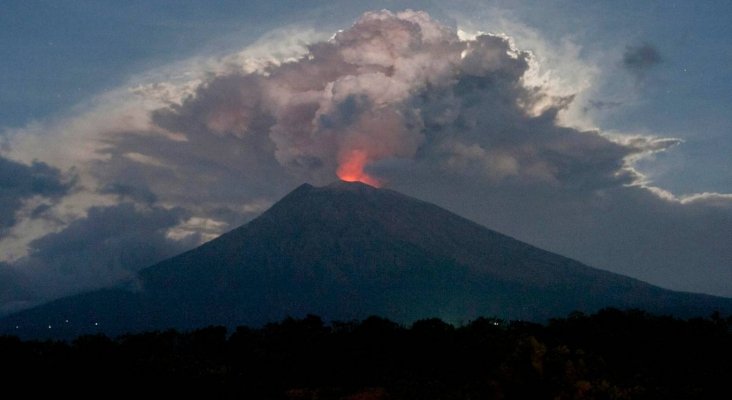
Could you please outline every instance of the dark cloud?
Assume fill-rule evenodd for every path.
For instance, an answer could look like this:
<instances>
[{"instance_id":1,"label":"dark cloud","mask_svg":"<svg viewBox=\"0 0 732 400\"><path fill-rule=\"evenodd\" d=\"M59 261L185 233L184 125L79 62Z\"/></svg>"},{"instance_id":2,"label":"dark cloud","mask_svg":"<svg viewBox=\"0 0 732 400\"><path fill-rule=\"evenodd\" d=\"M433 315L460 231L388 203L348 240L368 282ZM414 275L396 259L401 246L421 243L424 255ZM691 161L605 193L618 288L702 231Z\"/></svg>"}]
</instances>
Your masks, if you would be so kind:
<instances>
[{"instance_id":1,"label":"dark cloud","mask_svg":"<svg viewBox=\"0 0 732 400\"><path fill-rule=\"evenodd\" d=\"M31 211L30 216L30 217L34 219L42 217L46 215L48 215L49 211L52 209L52 205L44 203L36 207Z\"/></svg>"},{"instance_id":2,"label":"dark cloud","mask_svg":"<svg viewBox=\"0 0 732 400\"><path fill-rule=\"evenodd\" d=\"M120 200L130 200L146 204L154 204L157 200L157 196L146 187L117 183L111 183L102 186L99 192L103 194L113 194L118 196Z\"/></svg>"},{"instance_id":3,"label":"dark cloud","mask_svg":"<svg viewBox=\"0 0 732 400\"><path fill-rule=\"evenodd\" d=\"M624 52L622 61L625 68L636 74L643 74L653 67L662 62L662 58L660 52L652 45L646 43L636 46L628 46Z\"/></svg>"},{"instance_id":4,"label":"dark cloud","mask_svg":"<svg viewBox=\"0 0 732 400\"><path fill-rule=\"evenodd\" d=\"M158 207L140 208L126 201L115 206L90 208L86 217L73 222L60 232L49 234L31 242L29 255L11 264L0 264L0 276L4 277L0 292L0 300L5 303L0 311L8 311L62 295L109 285L133 278L135 272L158 261L188 249L197 243L199 238L189 237L182 240L174 240L166 236L167 230L181 223L188 215L183 209L165 209Z\"/></svg>"},{"instance_id":5,"label":"dark cloud","mask_svg":"<svg viewBox=\"0 0 732 400\"><path fill-rule=\"evenodd\" d=\"M0 157L0 238L5 231L16 223L17 213L23 205L24 200L37 196L53 202L68 193L74 183L73 176L64 176L61 171L42 162L36 161L29 165ZM39 213L32 213L31 218Z\"/></svg>"},{"instance_id":6,"label":"dark cloud","mask_svg":"<svg viewBox=\"0 0 732 400\"><path fill-rule=\"evenodd\" d=\"M454 175L440 175L440 171L428 171L433 172L399 179L399 190L436 203L496 230L552 251L578 259L590 265L634 277L673 289L730 295L729 283L732 278L732 248L726 244L732 234L732 202L728 200L714 205L686 204L665 200L640 187L616 185L603 188L573 188L515 184L504 182L498 185L479 184L469 177Z\"/></svg>"},{"instance_id":7,"label":"dark cloud","mask_svg":"<svg viewBox=\"0 0 732 400\"><path fill-rule=\"evenodd\" d=\"M260 206L264 199L275 199L300 182L300 178L287 173L274 157L274 146L265 135L251 135L242 137L231 135L219 135L191 126L186 132L186 140L171 140L164 137L139 133L124 135L116 138L114 145L103 150L104 159L93 162L90 172L101 182L114 182L103 186L99 191L144 204L152 202L178 205L190 211L198 217L215 219L228 223L250 219L262 210ZM223 208L239 217L225 220L218 219Z\"/></svg>"}]
</instances>

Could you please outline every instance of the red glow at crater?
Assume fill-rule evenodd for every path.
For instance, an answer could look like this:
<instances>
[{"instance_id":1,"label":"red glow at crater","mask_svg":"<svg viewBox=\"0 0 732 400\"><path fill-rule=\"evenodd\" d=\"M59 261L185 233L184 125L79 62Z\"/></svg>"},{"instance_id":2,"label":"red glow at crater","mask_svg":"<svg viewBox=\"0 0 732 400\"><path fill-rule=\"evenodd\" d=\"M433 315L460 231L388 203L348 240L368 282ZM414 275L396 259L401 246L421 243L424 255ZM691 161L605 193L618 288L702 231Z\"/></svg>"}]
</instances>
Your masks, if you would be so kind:
<instances>
[{"instance_id":1,"label":"red glow at crater","mask_svg":"<svg viewBox=\"0 0 732 400\"><path fill-rule=\"evenodd\" d=\"M364 168L369 161L367 153L361 150L351 150L344 158L343 156L336 172L341 180L348 182L361 182L376 187L381 187L381 182L377 179L364 172Z\"/></svg>"}]
</instances>

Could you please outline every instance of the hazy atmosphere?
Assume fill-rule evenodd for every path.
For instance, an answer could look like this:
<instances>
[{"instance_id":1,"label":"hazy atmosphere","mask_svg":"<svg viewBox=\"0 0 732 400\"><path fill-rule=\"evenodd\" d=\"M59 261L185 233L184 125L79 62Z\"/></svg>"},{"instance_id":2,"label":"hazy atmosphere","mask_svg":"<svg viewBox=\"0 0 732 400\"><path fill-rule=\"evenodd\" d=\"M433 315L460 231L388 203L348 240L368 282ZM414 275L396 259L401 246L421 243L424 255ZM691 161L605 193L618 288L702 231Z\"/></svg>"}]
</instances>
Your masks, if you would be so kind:
<instances>
[{"instance_id":1,"label":"hazy atmosphere","mask_svg":"<svg viewBox=\"0 0 732 400\"><path fill-rule=\"evenodd\" d=\"M340 178L391 189L432 202L497 231L595 267L634 277L670 289L732 297L732 80L728 79L732 56L731 2L450 1L357 1L176 2L170 1L10 1L0 4L0 246L0 315L58 297L131 279L139 269L199 245L254 218L299 184L326 185Z\"/></svg>"}]
</instances>

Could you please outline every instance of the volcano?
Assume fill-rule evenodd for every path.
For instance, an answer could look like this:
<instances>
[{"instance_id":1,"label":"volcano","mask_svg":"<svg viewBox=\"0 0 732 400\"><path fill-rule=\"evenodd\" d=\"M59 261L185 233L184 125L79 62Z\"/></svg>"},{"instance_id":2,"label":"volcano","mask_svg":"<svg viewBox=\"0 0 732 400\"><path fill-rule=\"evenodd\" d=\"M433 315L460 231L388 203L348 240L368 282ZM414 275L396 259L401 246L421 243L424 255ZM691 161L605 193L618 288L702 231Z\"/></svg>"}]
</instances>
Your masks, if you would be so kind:
<instances>
[{"instance_id":1,"label":"volcano","mask_svg":"<svg viewBox=\"0 0 732 400\"><path fill-rule=\"evenodd\" d=\"M8 316L0 322L0 328L7 333L35 337L43 336L68 337L91 332L118 333L167 328L190 329L214 324L231 326L242 325L257 326L284 318L316 314L327 320L346 321L376 315L404 323L434 316L453 323L467 322L480 316L539 321L566 315L573 311L592 312L605 307L632 308L679 316L707 316L714 311L732 312L732 299L666 290L641 281L597 269L505 236L429 203L393 191L355 182L339 182L323 187L301 185L254 220L199 247L142 270L135 281L116 287L78 294Z\"/></svg>"}]
</instances>

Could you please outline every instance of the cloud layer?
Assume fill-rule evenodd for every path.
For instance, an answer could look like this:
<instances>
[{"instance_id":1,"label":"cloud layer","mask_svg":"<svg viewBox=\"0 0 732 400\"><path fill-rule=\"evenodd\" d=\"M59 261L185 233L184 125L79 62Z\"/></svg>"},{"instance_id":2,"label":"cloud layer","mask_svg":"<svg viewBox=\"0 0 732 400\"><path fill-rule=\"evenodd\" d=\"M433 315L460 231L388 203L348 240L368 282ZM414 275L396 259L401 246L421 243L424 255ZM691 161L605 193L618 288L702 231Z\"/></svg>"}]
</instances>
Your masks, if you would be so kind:
<instances>
[{"instance_id":1,"label":"cloud layer","mask_svg":"<svg viewBox=\"0 0 732 400\"><path fill-rule=\"evenodd\" d=\"M623 66L627 69L634 73L641 75L653 67L662 62L662 57L658 50L652 45L646 43L636 46L631 46L627 47L623 55Z\"/></svg>"},{"instance_id":2,"label":"cloud layer","mask_svg":"<svg viewBox=\"0 0 732 400\"><path fill-rule=\"evenodd\" d=\"M600 267L621 272L672 288L732 295L722 283L732 280L732 252L726 244L732 232L732 199L723 194L701 194L680 198L653 186L632 168L635 160L679 143L674 139L606 134L598 130L580 130L559 125L556 116L572 102L573 96L557 96L530 77L536 76L534 54L518 49L506 36L485 34L463 39L421 11L365 13L354 25L327 40L306 45L294 59L257 61L239 55L222 60L218 67L181 84L168 82L138 87L132 100L127 94L52 125L12 133L5 156L20 161L0 160L25 178L15 185L0 172L0 184L15 188L0 198L0 227L8 233L1 246L25 246L26 254L0 263L0 274L17 284L1 286L0 300L7 310L68 293L129 279L136 270L247 221L300 182L327 184L338 177L392 187L437 203L501 231ZM625 55L634 68L648 68L647 50ZM37 143L58 142L54 153L43 153ZM46 224L22 223L36 214L46 215ZM45 199L40 208L31 208L31 198Z\"/></svg>"},{"instance_id":3,"label":"cloud layer","mask_svg":"<svg viewBox=\"0 0 732 400\"><path fill-rule=\"evenodd\" d=\"M73 185L74 176L65 176L57 169L43 162L35 161L28 165L1 157L0 158L0 239L5 234L7 229L15 225L19 219L37 217L45 211L50 204L67 194Z\"/></svg>"}]
</instances>

